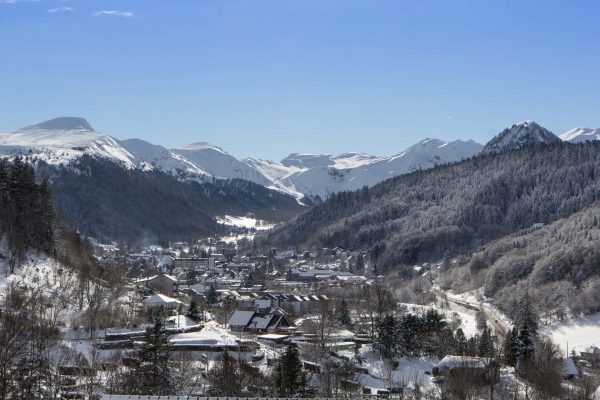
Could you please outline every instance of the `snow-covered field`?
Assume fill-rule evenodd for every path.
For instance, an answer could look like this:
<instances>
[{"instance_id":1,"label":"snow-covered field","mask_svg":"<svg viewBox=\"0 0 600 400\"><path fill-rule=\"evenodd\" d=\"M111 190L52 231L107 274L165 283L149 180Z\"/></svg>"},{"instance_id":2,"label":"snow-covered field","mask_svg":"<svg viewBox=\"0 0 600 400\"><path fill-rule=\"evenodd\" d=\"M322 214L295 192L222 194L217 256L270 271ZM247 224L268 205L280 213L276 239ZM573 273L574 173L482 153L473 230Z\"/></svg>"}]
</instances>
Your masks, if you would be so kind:
<instances>
[{"instance_id":1,"label":"snow-covered field","mask_svg":"<svg viewBox=\"0 0 600 400\"><path fill-rule=\"evenodd\" d=\"M567 345L569 353L573 348L578 352L584 351L592 346L600 346L600 312L592 315L555 323L542 328L541 332L551 338L553 342L560 346L565 353L567 352Z\"/></svg>"},{"instance_id":2,"label":"snow-covered field","mask_svg":"<svg viewBox=\"0 0 600 400\"><path fill-rule=\"evenodd\" d=\"M393 369L389 362L382 360L378 353L372 350L370 345L363 345L360 350L360 354L364 361L362 366L368 369L368 374L360 374L357 381L363 386L375 389L385 389L391 385L396 386L407 386L412 388L416 384L423 388L432 386L433 382L430 375L426 373L430 371L435 363L439 361L436 357L417 357L397 359L398 367ZM346 350L337 352L349 358L354 358L354 350Z\"/></svg>"},{"instance_id":3,"label":"snow-covered field","mask_svg":"<svg viewBox=\"0 0 600 400\"><path fill-rule=\"evenodd\" d=\"M266 230L272 228L274 224L271 224L266 221L260 220L253 218L245 216L234 216L226 215L222 217L217 217L217 222L224 225L237 227L251 229L262 230Z\"/></svg>"},{"instance_id":4,"label":"snow-covered field","mask_svg":"<svg viewBox=\"0 0 600 400\"><path fill-rule=\"evenodd\" d=\"M236 343L239 338L231 333L230 331L222 327L214 321L207 321L203 329L197 332L193 332L177 334L170 337L170 341L173 343L202 343L225 344L231 345Z\"/></svg>"}]
</instances>

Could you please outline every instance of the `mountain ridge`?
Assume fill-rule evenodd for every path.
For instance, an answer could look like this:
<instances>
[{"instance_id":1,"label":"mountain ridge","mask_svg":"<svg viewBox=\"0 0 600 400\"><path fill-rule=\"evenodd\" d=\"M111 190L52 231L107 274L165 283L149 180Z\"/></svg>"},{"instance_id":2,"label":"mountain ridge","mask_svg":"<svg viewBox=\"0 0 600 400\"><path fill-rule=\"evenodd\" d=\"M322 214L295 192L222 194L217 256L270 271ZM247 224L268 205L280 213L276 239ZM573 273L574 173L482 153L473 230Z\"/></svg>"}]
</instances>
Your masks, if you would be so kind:
<instances>
[{"instance_id":1,"label":"mountain ridge","mask_svg":"<svg viewBox=\"0 0 600 400\"><path fill-rule=\"evenodd\" d=\"M80 117L60 117L6 133L0 133L0 155L9 156L27 154L36 159L55 165L67 164L86 154L96 157L106 157L129 169L158 170L168 173L180 180L202 182L213 179L243 179L292 196L301 202L321 200L341 191L355 190L365 186L371 187L386 179L421 169L427 169L442 164L460 161L481 153L495 153L531 145L541 145L561 140L576 143L600 138L600 129L584 128L574 128L558 137L535 122L530 120L509 126L483 147L472 140L445 141L433 138L426 138L400 152L387 156L378 156L357 152L328 154L291 153L280 161L263 160L254 158L237 159L219 146L201 141L172 148L168 148L135 138L121 140L94 130L88 121Z\"/></svg>"}]
</instances>

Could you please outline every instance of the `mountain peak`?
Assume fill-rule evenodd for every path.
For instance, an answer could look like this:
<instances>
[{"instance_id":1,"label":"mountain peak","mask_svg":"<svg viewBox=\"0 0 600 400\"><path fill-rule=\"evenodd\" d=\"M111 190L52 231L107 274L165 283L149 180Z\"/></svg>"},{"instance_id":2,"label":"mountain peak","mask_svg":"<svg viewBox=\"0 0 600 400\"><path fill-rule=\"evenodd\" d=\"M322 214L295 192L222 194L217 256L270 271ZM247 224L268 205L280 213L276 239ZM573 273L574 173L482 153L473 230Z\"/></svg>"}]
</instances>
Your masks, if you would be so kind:
<instances>
[{"instance_id":1,"label":"mountain peak","mask_svg":"<svg viewBox=\"0 0 600 400\"><path fill-rule=\"evenodd\" d=\"M23 128L21 130L39 129L54 130L78 130L95 131L85 118L77 117L59 117L54 119L53 119Z\"/></svg>"},{"instance_id":2,"label":"mountain peak","mask_svg":"<svg viewBox=\"0 0 600 400\"><path fill-rule=\"evenodd\" d=\"M218 146L212 144L207 142L197 142L185 145L184 145L179 148L179 150L189 150L193 151L200 150L211 150L209 149L215 150L221 153L226 153L223 149Z\"/></svg>"},{"instance_id":3,"label":"mountain peak","mask_svg":"<svg viewBox=\"0 0 600 400\"><path fill-rule=\"evenodd\" d=\"M499 134L486 144L482 151L482 154L495 154L528 146L549 144L561 141L558 137L532 120L527 120L519 123L514 124L510 127L505 129Z\"/></svg>"}]
</instances>

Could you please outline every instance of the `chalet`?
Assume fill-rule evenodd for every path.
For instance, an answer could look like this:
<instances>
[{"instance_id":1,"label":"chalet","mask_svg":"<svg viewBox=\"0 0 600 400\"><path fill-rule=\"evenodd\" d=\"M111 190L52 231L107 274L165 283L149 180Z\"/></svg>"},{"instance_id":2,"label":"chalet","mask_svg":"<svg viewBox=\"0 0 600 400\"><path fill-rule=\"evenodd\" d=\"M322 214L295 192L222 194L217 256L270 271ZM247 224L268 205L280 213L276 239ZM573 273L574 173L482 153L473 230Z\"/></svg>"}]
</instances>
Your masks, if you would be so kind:
<instances>
[{"instance_id":1,"label":"chalet","mask_svg":"<svg viewBox=\"0 0 600 400\"><path fill-rule=\"evenodd\" d=\"M151 290L156 293L161 293L167 296L174 296L178 289L178 280L174 277L170 275L164 274L160 274L149 277L140 279L135 281L136 285L145 287Z\"/></svg>"},{"instance_id":2,"label":"chalet","mask_svg":"<svg viewBox=\"0 0 600 400\"><path fill-rule=\"evenodd\" d=\"M278 333L281 329L290 327L292 325L282 310L277 309L265 314L260 314L254 311L243 311L239 310L234 312L228 323L230 329L237 331L248 331L258 333L264 332L269 333Z\"/></svg>"}]
</instances>

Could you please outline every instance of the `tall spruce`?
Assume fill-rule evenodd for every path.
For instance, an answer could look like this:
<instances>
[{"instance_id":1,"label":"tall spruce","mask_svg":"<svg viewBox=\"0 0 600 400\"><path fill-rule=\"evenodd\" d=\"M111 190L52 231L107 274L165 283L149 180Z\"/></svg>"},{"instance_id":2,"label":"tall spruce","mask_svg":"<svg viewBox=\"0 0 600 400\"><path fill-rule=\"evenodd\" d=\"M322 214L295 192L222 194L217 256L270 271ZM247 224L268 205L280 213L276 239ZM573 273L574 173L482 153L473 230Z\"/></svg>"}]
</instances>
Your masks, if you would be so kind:
<instances>
[{"instance_id":1,"label":"tall spruce","mask_svg":"<svg viewBox=\"0 0 600 400\"><path fill-rule=\"evenodd\" d=\"M347 301L343 298L340 303L338 311L338 315L337 317L340 324L347 327L353 324L352 323L352 322L350 310Z\"/></svg>"},{"instance_id":2,"label":"tall spruce","mask_svg":"<svg viewBox=\"0 0 600 400\"><path fill-rule=\"evenodd\" d=\"M129 384L131 393L135 394L158 395L167 395L174 394L175 389L168 337L166 333L164 325L161 319L156 319L154 325L146 330L144 341L142 346L137 353L137 357L139 361L139 366L132 371L130 383Z\"/></svg>"},{"instance_id":3,"label":"tall spruce","mask_svg":"<svg viewBox=\"0 0 600 400\"><path fill-rule=\"evenodd\" d=\"M518 347L518 335L517 330L514 328L512 328L505 337L503 344L503 355L504 363L510 366L516 366Z\"/></svg>"},{"instance_id":4,"label":"tall spruce","mask_svg":"<svg viewBox=\"0 0 600 400\"><path fill-rule=\"evenodd\" d=\"M293 397L303 390L306 385L306 377L304 373L302 364L297 346L293 343L288 343L285 348L283 355L280 358L275 371L275 380L280 396L285 397Z\"/></svg>"}]
</instances>

